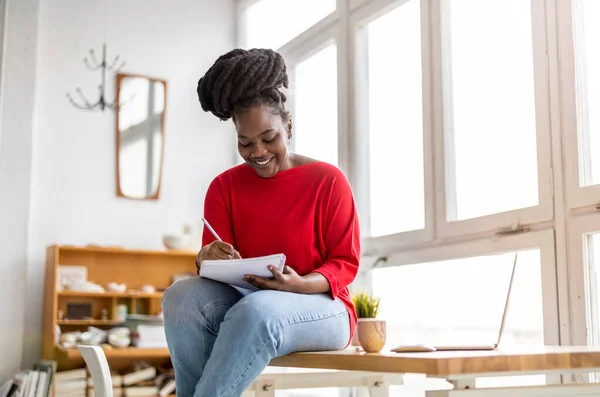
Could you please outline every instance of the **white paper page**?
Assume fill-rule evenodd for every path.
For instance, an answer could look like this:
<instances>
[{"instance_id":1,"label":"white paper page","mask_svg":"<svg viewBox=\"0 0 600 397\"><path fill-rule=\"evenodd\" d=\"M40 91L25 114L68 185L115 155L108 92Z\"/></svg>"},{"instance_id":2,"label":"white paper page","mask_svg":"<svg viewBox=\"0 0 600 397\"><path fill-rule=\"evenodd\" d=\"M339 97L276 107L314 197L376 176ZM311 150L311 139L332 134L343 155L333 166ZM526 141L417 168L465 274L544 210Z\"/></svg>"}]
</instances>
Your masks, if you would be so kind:
<instances>
[{"instance_id":1,"label":"white paper page","mask_svg":"<svg viewBox=\"0 0 600 397\"><path fill-rule=\"evenodd\" d=\"M272 272L268 270L268 266L273 265L282 273L286 258L284 254L277 254L262 257L227 260L206 260L201 263L200 276L206 278L225 283L237 288L244 296L251 292L259 289L243 280L244 275L249 274L267 278L272 278Z\"/></svg>"}]
</instances>

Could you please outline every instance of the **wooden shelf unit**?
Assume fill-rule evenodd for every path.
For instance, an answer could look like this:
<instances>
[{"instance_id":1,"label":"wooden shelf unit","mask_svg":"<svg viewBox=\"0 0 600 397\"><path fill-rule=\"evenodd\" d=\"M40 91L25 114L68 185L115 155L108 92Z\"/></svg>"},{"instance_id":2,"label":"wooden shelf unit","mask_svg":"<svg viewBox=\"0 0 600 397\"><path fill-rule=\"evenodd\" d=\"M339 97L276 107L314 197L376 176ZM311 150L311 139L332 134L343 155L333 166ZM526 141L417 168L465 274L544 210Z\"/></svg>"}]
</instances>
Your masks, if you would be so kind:
<instances>
[{"instance_id":1,"label":"wooden shelf unit","mask_svg":"<svg viewBox=\"0 0 600 397\"><path fill-rule=\"evenodd\" d=\"M54 245L47 247L43 318L42 358L56 360L61 370L83 366L83 360L77 349L65 349L56 345L56 326L63 332L87 330L88 325L106 329L124 324L118 317L117 308L119 304L126 304L130 313L159 315L161 308L161 300L165 289L172 284L174 274L195 273L195 263L196 253L188 251L167 251L133 250L116 248L63 246ZM111 282L126 284L128 290L124 292L82 292L57 289L58 266L85 266L87 270L87 280L105 287ZM105 350L108 360L115 360L120 364L140 359L155 361L169 359L168 349L141 349L130 347L119 349L115 348ZM58 319L58 313L61 309L66 317L67 303L90 303L92 308L92 319ZM153 285L157 292L145 293L140 291L143 285ZM103 308L109 313L106 320L100 319Z\"/></svg>"},{"instance_id":2,"label":"wooden shelf unit","mask_svg":"<svg viewBox=\"0 0 600 397\"><path fill-rule=\"evenodd\" d=\"M153 359L169 359L169 353L167 348L139 348L129 347L127 348L114 349L104 350L105 354L108 360L123 359L127 359L136 360L148 358ZM80 360L82 357L78 349L66 349L61 347L57 347L56 350L59 357L63 360Z\"/></svg>"},{"instance_id":3,"label":"wooden shelf unit","mask_svg":"<svg viewBox=\"0 0 600 397\"><path fill-rule=\"evenodd\" d=\"M84 319L80 320L61 320L57 321L57 325L86 325L90 326L109 325L118 325L124 323L120 320L112 320L92 319Z\"/></svg>"},{"instance_id":4,"label":"wooden shelf unit","mask_svg":"<svg viewBox=\"0 0 600 397\"><path fill-rule=\"evenodd\" d=\"M109 292L111 291L103 292L90 292L68 291L59 291L57 293L59 297L63 296L84 297L91 297L112 298L117 297L126 298L124 297L133 298L162 298L163 292L161 291L152 293L134 292Z\"/></svg>"}]
</instances>

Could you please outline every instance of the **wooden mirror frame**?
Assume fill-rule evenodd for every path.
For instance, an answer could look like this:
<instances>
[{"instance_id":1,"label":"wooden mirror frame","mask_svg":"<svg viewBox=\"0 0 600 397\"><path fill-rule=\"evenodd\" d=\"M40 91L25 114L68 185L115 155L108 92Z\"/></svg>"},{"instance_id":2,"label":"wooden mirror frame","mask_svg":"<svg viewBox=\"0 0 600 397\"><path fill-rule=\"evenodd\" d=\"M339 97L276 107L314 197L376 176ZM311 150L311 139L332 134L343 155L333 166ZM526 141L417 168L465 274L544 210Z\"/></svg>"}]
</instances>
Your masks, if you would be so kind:
<instances>
[{"instance_id":1,"label":"wooden mirror frame","mask_svg":"<svg viewBox=\"0 0 600 397\"><path fill-rule=\"evenodd\" d=\"M167 109L167 92L168 86L166 80L139 74L125 73L119 72L116 76L116 100L119 105L116 110L116 122L115 126L116 136L116 188L118 197L126 198L132 200L158 200L160 196L160 192L162 184L164 160L165 134L165 121ZM161 121L161 135L162 143L161 147L158 182L156 191L152 196L142 197L132 197L124 194L121 188L120 159L119 150L121 146L121 134L119 129L120 113L120 106L127 107L126 100L121 98L121 87L122 81L127 78L142 78L147 79L152 82L161 82L164 86L164 108Z\"/></svg>"}]
</instances>

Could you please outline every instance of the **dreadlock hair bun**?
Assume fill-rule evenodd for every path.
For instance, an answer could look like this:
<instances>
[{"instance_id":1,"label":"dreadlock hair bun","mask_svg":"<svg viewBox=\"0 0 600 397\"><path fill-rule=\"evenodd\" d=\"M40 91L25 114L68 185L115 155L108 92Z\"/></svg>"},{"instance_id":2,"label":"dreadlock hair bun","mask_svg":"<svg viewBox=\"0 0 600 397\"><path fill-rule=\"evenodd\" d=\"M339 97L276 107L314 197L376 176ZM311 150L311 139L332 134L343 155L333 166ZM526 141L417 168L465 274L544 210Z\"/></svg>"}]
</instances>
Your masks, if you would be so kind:
<instances>
[{"instance_id":1,"label":"dreadlock hair bun","mask_svg":"<svg viewBox=\"0 0 600 397\"><path fill-rule=\"evenodd\" d=\"M287 114L284 107L286 96L279 90L282 86L288 89L288 79L285 62L280 54L270 49L234 49L218 58L198 82L197 91L200 103L204 111L209 111L222 120L226 120L232 117L236 111L246 109L253 105L267 104L277 109L279 114L283 115Z\"/></svg>"}]
</instances>

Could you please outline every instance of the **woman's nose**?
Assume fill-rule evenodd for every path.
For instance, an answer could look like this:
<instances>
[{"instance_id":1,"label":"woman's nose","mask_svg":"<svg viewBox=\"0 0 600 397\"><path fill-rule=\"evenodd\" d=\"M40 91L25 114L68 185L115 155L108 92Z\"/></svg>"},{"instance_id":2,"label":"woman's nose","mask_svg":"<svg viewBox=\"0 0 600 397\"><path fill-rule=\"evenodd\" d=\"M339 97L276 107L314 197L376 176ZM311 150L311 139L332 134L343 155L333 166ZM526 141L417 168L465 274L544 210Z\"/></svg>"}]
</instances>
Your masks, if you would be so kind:
<instances>
[{"instance_id":1,"label":"woman's nose","mask_svg":"<svg viewBox=\"0 0 600 397\"><path fill-rule=\"evenodd\" d=\"M267 153L267 150L263 147L259 145L257 145L252 152L251 157L254 158L260 158L264 157Z\"/></svg>"}]
</instances>

